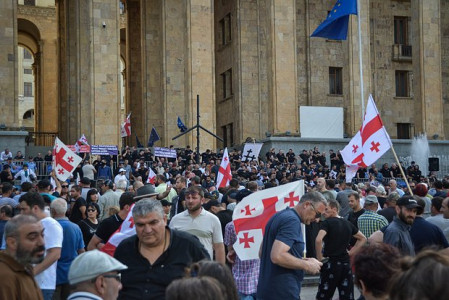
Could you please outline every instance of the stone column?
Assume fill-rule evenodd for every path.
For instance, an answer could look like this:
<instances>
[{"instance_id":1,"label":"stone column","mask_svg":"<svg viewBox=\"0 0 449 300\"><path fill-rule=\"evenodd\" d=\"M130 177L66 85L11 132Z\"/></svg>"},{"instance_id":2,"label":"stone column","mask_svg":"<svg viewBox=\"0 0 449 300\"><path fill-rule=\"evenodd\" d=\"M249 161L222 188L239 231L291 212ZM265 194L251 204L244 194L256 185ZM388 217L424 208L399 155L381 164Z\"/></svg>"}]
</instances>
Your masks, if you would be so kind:
<instances>
[{"instance_id":1,"label":"stone column","mask_svg":"<svg viewBox=\"0 0 449 300\"><path fill-rule=\"evenodd\" d=\"M430 137L437 135L439 139L444 139L444 123L442 91L441 54L441 34L442 34L440 22L440 0L432 0L426 1L412 0L412 34L413 68L413 91L415 103L415 133L426 133Z\"/></svg>"},{"instance_id":2,"label":"stone column","mask_svg":"<svg viewBox=\"0 0 449 300\"><path fill-rule=\"evenodd\" d=\"M360 16L350 16L350 22L348 30L348 64L350 80L350 91L349 96L350 110L349 114L345 114L345 118L348 117L352 120L345 125L352 124L351 128L345 127L345 132L348 128L348 133L351 137L359 130L362 124L363 117L362 106L362 101L365 108L370 93L372 93L371 82L371 67L370 44L370 26L369 22L370 18L369 11L369 0L359 0L360 8ZM364 90L364 94L362 98L361 94L360 73L358 25L357 18L361 18L362 57L362 63Z\"/></svg>"},{"instance_id":3,"label":"stone column","mask_svg":"<svg viewBox=\"0 0 449 300\"><path fill-rule=\"evenodd\" d=\"M270 107L271 113L268 123L273 124L270 130L275 134L284 134L288 131L292 133L299 133L299 113L296 83L296 67L297 63L296 50L296 0L270 0L267 4L269 23L269 29L267 35L267 39L272 44L268 46L268 73L270 100Z\"/></svg>"},{"instance_id":4,"label":"stone column","mask_svg":"<svg viewBox=\"0 0 449 300\"><path fill-rule=\"evenodd\" d=\"M187 22L187 27L186 47L187 51L186 80L186 100L189 106L186 111L189 112L188 126L196 123L196 96L200 95L200 121L202 126L216 134L215 113L216 100L215 91L215 72L214 49L214 21L213 0L189 0L186 2ZM201 130L201 152L206 150L206 148L214 148L216 144L215 138ZM190 143L193 144L196 140L196 136L190 134Z\"/></svg>"},{"instance_id":5,"label":"stone column","mask_svg":"<svg viewBox=\"0 0 449 300\"><path fill-rule=\"evenodd\" d=\"M61 42L60 46L61 66L60 80L61 84L60 95L61 102L60 109L61 114L60 127L66 129L61 135L66 143L74 143L81 134L85 134L91 144L119 144L119 117L120 105L119 96L120 92L119 81L120 63L119 56L119 8L118 1L112 0L92 0L68 1L60 0L58 6Z\"/></svg>"},{"instance_id":6,"label":"stone column","mask_svg":"<svg viewBox=\"0 0 449 300\"><path fill-rule=\"evenodd\" d=\"M2 116L0 122L10 128L18 127L18 88L17 84L18 80L17 67L17 14L17 0L4 0L0 2L0 115Z\"/></svg>"}]
</instances>

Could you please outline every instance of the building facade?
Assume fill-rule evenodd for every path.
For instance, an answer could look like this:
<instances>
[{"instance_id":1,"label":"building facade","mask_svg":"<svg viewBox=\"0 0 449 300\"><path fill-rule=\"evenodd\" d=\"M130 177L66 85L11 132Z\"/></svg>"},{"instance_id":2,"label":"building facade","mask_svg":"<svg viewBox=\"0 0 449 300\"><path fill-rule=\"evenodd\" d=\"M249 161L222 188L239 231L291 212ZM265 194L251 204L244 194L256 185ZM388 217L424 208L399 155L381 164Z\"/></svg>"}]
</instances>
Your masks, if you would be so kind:
<instances>
[{"instance_id":1,"label":"building facade","mask_svg":"<svg viewBox=\"0 0 449 300\"><path fill-rule=\"evenodd\" d=\"M171 141L179 132L176 121L178 116L190 127L196 124L196 95L200 97L201 125L224 139L222 143L206 133L201 132L201 150L239 144L250 138L260 139L270 136L301 136L299 110L301 106L343 107L344 134L350 138L361 127L362 109L357 16L351 16L347 41L338 41L309 37L315 28L323 21L334 4L334 0L70 0L44 1L8 0L0 3L2 13L0 39L0 69L0 111L7 129L23 126L24 110L18 108L21 94L18 45L25 48L33 54L34 131L55 133L68 143L74 143L83 132L92 144L134 144L135 135L142 141L147 140L153 125L163 140L155 145L183 146L195 143L195 133ZM427 133L429 139L444 140L449 136L449 102L449 2L442 0L359 0L360 6L362 68L363 72L364 102L372 94L391 138L408 139L421 132ZM119 138L120 122L130 112L133 137L123 141ZM316 115L316 125L326 121Z\"/></svg>"}]
</instances>

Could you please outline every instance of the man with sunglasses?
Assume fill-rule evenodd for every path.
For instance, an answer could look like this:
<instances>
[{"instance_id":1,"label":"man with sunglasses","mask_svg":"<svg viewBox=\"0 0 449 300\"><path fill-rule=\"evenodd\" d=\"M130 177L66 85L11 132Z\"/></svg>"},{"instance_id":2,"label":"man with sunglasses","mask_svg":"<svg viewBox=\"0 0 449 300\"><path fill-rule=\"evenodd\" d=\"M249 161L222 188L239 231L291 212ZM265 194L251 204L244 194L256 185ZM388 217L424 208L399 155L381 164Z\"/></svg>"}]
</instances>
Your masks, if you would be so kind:
<instances>
[{"instance_id":1,"label":"man with sunglasses","mask_svg":"<svg viewBox=\"0 0 449 300\"><path fill-rule=\"evenodd\" d=\"M120 271L127 269L128 267L112 257L104 253L97 250L92 250L79 255L72 263L69 270L68 277L73 293L66 299L71 300L85 299L100 300L113 300L117 299L119 291L122 289Z\"/></svg>"},{"instance_id":2,"label":"man with sunglasses","mask_svg":"<svg viewBox=\"0 0 449 300\"><path fill-rule=\"evenodd\" d=\"M304 271L310 273L319 273L322 263L314 258L303 258L305 245L301 227L301 223L306 225L317 221L325 210L327 202L321 193L315 192L309 192L301 197L300 201L295 207L286 209L278 212L270 218L266 226L263 241L260 250L261 265L257 293L257 299L300 299L301 285L304 275Z\"/></svg>"},{"instance_id":3,"label":"man with sunglasses","mask_svg":"<svg viewBox=\"0 0 449 300\"><path fill-rule=\"evenodd\" d=\"M324 256L327 260L321 269L319 288L315 299L332 299L336 288L338 287L339 295L339 299L354 299L354 287L352 274L350 266L350 256L358 251L366 240L365 236L349 221L340 217L339 214L340 204L335 200L329 200L324 213L325 220L320 223L320 228L316 240L316 248L318 260L322 261ZM347 249L350 243L352 237L357 241L348 253ZM323 240L325 244L323 252Z\"/></svg>"}]
</instances>

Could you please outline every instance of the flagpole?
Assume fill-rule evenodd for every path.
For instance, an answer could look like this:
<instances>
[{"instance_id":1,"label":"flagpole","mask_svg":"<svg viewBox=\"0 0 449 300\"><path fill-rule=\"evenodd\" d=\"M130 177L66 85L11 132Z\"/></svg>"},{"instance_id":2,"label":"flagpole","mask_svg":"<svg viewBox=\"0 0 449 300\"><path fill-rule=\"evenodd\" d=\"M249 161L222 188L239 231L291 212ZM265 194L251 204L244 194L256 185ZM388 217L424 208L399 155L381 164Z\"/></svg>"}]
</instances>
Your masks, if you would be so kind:
<instances>
[{"instance_id":1,"label":"flagpole","mask_svg":"<svg viewBox=\"0 0 449 300\"><path fill-rule=\"evenodd\" d=\"M359 63L360 83L361 102L362 114L362 123L363 121L363 117L365 113L364 96L364 91L363 72L363 68L362 49L362 45L361 24L361 16L360 11L361 13L360 4L360 0L357 0L357 10L358 30L358 36L359 56Z\"/></svg>"},{"instance_id":2,"label":"flagpole","mask_svg":"<svg viewBox=\"0 0 449 300\"><path fill-rule=\"evenodd\" d=\"M392 151L398 166L403 177L407 187L409 191L411 196L413 196L413 192L410 187L408 181L401 165L398 158L393 146L392 143L390 143Z\"/></svg>"}]
</instances>

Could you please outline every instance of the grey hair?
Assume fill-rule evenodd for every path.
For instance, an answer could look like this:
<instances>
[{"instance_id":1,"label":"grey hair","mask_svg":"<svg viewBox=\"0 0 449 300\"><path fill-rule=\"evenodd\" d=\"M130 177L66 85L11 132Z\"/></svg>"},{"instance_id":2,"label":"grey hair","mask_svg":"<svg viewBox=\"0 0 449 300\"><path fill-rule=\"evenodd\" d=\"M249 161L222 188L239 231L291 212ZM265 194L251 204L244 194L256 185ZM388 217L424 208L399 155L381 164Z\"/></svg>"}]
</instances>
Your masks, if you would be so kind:
<instances>
[{"instance_id":1,"label":"grey hair","mask_svg":"<svg viewBox=\"0 0 449 300\"><path fill-rule=\"evenodd\" d=\"M116 185L116 188L119 189L125 190L127 186L127 181L123 179L121 180L119 180Z\"/></svg>"},{"instance_id":2,"label":"grey hair","mask_svg":"<svg viewBox=\"0 0 449 300\"><path fill-rule=\"evenodd\" d=\"M134 219L137 217L144 217L150 213L155 212L161 216L162 219L164 217L164 213L162 205L160 202L161 201L145 198L141 200L140 200L135 204L133 209L132 211L132 215Z\"/></svg>"},{"instance_id":3,"label":"grey hair","mask_svg":"<svg viewBox=\"0 0 449 300\"><path fill-rule=\"evenodd\" d=\"M386 201L389 202L396 202L400 197L399 193L395 192L392 192L392 193L388 195Z\"/></svg>"},{"instance_id":4,"label":"grey hair","mask_svg":"<svg viewBox=\"0 0 449 300\"><path fill-rule=\"evenodd\" d=\"M61 215L65 214L67 210L67 201L61 198L57 198L50 204L50 208L54 210L56 214Z\"/></svg>"},{"instance_id":5,"label":"grey hair","mask_svg":"<svg viewBox=\"0 0 449 300\"><path fill-rule=\"evenodd\" d=\"M313 191L311 192L309 192L303 195L300 200L300 203L305 203L303 202L309 201L313 203L320 203L320 202L327 206L328 203L324 196L321 193Z\"/></svg>"},{"instance_id":6,"label":"grey hair","mask_svg":"<svg viewBox=\"0 0 449 300\"><path fill-rule=\"evenodd\" d=\"M5 226L4 233L5 238L12 237L17 237L18 235L18 231L21 226L27 224L34 224L40 221L33 215L27 215L21 214L12 218L7 222Z\"/></svg>"}]
</instances>

